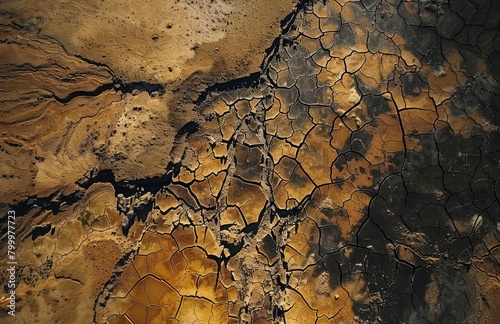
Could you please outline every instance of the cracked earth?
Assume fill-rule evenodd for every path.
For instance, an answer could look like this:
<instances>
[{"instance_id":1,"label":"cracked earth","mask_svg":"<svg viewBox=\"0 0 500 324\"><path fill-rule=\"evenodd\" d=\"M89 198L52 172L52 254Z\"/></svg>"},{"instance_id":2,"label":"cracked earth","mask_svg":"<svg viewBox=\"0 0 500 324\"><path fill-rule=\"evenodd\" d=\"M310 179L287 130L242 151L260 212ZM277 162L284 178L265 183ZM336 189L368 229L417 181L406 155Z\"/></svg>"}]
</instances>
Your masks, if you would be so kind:
<instances>
[{"instance_id":1,"label":"cracked earth","mask_svg":"<svg viewBox=\"0 0 500 324\"><path fill-rule=\"evenodd\" d=\"M13 209L18 216L18 322L66 323L68 318L83 323L498 323L500 311L500 5L494 0L445 0L279 1L272 5L262 1L193 1L189 4L172 0L140 6L131 2L117 8L97 1L70 1L64 6L52 3L1 1L0 40L1 214ZM1 224L3 244L7 232L6 221ZM1 261L5 264L6 246L2 244Z\"/></svg>"}]
</instances>

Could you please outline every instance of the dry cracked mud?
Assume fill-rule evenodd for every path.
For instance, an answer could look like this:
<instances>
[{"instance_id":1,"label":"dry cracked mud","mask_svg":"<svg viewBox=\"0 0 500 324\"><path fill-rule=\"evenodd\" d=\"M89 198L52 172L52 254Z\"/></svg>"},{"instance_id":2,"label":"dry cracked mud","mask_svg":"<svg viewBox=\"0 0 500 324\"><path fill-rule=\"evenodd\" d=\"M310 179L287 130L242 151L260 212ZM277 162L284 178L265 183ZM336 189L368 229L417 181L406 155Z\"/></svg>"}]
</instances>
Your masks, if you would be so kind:
<instances>
[{"instance_id":1,"label":"dry cracked mud","mask_svg":"<svg viewBox=\"0 0 500 324\"><path fill-rule=\"evenodd\" d=\"M0 128L2 240L1 265L7 264L7 211L16 211L16 317L8 317L8 285L3 286L1 322L29 323L138 323L497 323L500 314L500 4L494 0L403 0L245 1L241 0L149 1L145 4L74 0L65 2L0 1ZM1 271L0 278L6 284L9 272Z\"/></svg>"}]
</instances>

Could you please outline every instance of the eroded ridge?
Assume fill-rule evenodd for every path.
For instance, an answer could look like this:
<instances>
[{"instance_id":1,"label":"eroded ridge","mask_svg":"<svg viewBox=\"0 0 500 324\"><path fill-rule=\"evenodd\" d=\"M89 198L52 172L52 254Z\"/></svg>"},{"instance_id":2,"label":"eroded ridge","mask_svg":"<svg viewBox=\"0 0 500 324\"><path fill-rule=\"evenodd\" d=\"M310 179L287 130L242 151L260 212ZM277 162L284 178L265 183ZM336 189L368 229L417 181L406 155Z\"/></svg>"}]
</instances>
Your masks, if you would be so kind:
<instances>
[{"instance_id":1,"label":"eroded ridge","mask_svg":"<svg viewBox=\"0 0 500 324\"><path fill-rule=\"evenodd\" d=\"M79 211L77 218L54 225L58 236L68 235L74 250L56 251L61 254L81 253L78 247L90 234L75 236L76 231L112 231L121 221L127 233L127 248L97 295L93 309L95 322L118 323L227 323L493 323L499 315L500 158L499 81L499 7L492 1L397 1L391 0L339 1L308 1L300 4L253 82L228 89L216 86L197 106L198 118L178 133L166 175L149 187L143 182L107 185L96 183L89 188L116 195L109 207L98 205ZM35 238L34 245L52 241L47 235Z\"/></svg>"}]
</instances>

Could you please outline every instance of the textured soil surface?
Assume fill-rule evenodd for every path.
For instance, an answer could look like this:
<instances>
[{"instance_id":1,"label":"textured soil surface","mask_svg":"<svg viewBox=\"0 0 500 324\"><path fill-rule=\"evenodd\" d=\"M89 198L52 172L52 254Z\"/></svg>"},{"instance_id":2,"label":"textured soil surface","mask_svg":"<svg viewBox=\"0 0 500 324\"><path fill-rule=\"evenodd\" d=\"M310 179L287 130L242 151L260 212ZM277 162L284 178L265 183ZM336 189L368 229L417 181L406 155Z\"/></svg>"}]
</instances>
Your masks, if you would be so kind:
<instances>
[{"instance_id":1,"label":"textured soil surface","mask_svg":"<svg viewBox=\"0 0 500 324\"><path fill-rule=\"evenodd\" d=\"M0 235L1 323L103 323L497 323L500 316L500 4L493 0L382 0L266 1L262 0L66 1L0 1ZM11 209L16 212L16 317L8 316L7 215Z\"/></svg>"}]
</instances>

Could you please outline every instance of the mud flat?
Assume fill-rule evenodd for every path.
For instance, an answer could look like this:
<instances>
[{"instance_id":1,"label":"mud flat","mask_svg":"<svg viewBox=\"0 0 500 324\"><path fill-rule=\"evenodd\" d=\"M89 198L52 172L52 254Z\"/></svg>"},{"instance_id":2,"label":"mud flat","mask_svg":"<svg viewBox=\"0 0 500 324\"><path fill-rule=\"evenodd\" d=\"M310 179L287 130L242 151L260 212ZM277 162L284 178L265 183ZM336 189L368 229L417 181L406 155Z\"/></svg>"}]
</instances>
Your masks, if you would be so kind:
<instances>
[{"instance_id":1,"label":"mud flat","mask_svg":"<svg viewBox=\"0 0 500 324\"><path fill-rule=\"evenodd\" d=\"M499 30L500 8L492 1L332 1L282 1L272 6L264 1L244 2L235 1L151 2L146 5L70 1L64 4L6 1L2 14L0 53L7 53L0 67L2 153L2 211L16 210L18 216L18 318L46 322L63 322L70 314L80 322L113 323L328 323L494 323L499 314L500 116Z\"/></svg>"}]
</instances>

